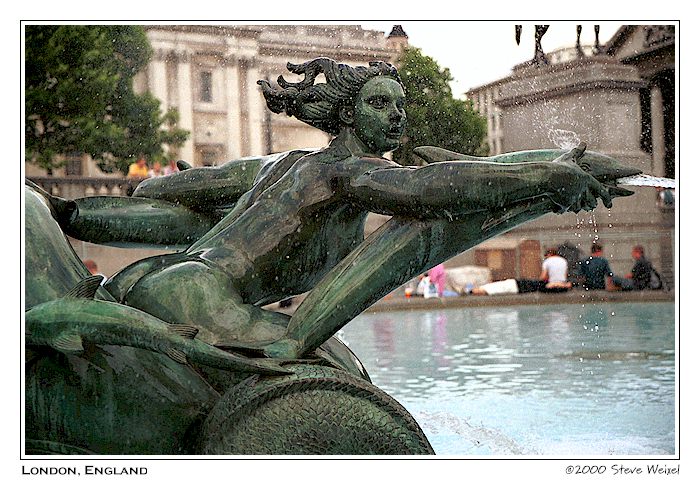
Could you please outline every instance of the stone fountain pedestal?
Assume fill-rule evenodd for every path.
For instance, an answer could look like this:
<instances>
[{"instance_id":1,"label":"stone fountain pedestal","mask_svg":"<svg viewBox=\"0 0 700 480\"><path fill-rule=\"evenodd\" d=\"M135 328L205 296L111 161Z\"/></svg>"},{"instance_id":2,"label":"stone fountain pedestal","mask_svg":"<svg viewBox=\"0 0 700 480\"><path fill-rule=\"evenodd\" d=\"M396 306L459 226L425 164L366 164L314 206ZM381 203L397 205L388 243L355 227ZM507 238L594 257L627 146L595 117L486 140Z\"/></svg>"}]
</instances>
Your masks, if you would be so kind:
<instances>
[{"instance_id":1,"label":"stone fountain pedestal","mask_svg":"<svg viewBox=\"0 0 700 480\"><path fill-rule=\"evenodd\" d=\"M636 68L604 55L595 55L564 63L539 66L529 63L516 66L511 77L501 84L497 105L501 112L501 127L506 134L503 139L503 152L558 147L571 148L581 141L586 142L589 150L606 154L650 174L663 175L663 165L655 165L653 157L640 149L641 124L640 89L646 86ZM630 187L636 192L632 197L616 199L613 209L609 211L601 204L594 212L593 222L589 214L580 213L577 220L571 213L560 216L550 215L515 229L508 236L518 238L538 238L547 246L560 244L566 241L576 244L587 255L593 240L603 243L613 271L619 275L629 272L633 262L629 253L633 245L640 244L646 248L647 256L659 270L673 273L674 211L657 206L657 190L647 187Z\"/></svg>"}]
</instances>

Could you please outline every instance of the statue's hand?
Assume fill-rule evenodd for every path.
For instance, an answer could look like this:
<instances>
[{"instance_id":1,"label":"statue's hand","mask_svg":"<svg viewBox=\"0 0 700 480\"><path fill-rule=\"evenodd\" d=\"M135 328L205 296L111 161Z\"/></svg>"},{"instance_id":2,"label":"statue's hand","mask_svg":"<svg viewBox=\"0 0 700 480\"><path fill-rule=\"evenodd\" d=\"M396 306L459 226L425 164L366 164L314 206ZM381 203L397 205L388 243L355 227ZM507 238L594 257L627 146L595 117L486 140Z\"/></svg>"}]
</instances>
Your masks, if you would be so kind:
<instances>
[{"instance_id":1,"label":"statue's hand","mask_svg":"<svg viewBox=\"0 0 700 480\"><path fill-rule=\"evenodd\" d=\"M552 173L549 179L550 191L550 198L556 205L555 212L562 213L569 211L578 212L582 210L592 211L597 205L599 197L607 208L612 208L611 196L606 187L593 177L578 166L575 161L582 157L586 148L585 143L581 144L552 162Z\"/></svg>"}]
</instances>

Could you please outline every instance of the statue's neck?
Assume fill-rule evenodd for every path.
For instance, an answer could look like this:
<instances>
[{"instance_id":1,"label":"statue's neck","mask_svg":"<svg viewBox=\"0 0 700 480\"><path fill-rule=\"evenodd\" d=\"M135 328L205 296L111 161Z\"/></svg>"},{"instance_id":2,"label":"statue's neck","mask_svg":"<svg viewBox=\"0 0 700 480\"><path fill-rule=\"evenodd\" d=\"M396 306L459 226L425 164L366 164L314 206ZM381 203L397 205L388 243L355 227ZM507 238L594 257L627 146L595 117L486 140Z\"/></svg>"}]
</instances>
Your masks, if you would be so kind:
<instances>
[{"instance_id":1,"label":"statue's neck","mask_svg":"<svg viewBox=\"0 0 700 480\"><path fill-rule=\"evenodd\" d=\"M369 148L356 136L352 128L343 128L331 143L331 145L337 145L345 147L353 156L360 157L373 157L382 158L382 152L371 152Z\"/></svg>"}]
</instances>

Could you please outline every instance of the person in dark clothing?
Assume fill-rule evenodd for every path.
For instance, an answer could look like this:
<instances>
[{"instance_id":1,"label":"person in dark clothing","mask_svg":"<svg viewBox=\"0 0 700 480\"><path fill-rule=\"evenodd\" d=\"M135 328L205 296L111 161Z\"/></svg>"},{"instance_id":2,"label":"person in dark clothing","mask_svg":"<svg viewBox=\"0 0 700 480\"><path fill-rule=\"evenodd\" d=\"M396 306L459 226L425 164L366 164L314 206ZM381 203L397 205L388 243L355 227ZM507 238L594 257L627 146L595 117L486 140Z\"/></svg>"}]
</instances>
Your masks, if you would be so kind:
<instances>
[{"instance_id":1,"label":"person in dark clothing","mask_svg":"<svg viewBox=\"0 0 700 480\"><path fill-rule=\"evenodd\" d=\"M581 264L581 272L583 276L583 287L588 290L605 289L610 289L612 282L612 273L608 261L603 256L603 245L595 243L591 248L591 256Z\"/></svg>"},{"instance_id":2,"label":"person in dark clothing","mask_svg":"<svg viewBox=\"0 0 700 480\"><path fill-rule=\"evenodd\" d=\"M650 262L644 257L644 250L642 246L638 245L632 248L632 257L636 260L630 273L626 274L624 278L618 277L613 277L612 281L615 287L624 290L641 290L650 288L650 284L653 268Z\"/></svg>"}]
</instances>

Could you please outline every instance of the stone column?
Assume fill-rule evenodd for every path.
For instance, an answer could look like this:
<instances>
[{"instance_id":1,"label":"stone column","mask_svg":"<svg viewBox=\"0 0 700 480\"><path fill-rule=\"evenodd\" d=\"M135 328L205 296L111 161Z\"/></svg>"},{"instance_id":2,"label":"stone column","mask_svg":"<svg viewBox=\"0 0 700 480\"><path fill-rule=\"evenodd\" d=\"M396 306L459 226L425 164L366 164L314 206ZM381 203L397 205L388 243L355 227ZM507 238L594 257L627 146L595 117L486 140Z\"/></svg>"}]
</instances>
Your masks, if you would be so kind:
<instances>
[{"instance_id":1,"label":"stone column","mask_svg":"<svg viewBox=\"0 0 700 480\"><path fill-rule=\"evenodd\" d=\"M160 100L161 104L161 113L165 113L167 109L168 101L167 76L166 65L167 52L160 50L155 51L152 59L148 67L148 84L149 90L154 96Z\"/></svg>"},{"instance_id":2,"label":"stone column","mask_svg":"<svg viewBox=\"0 0 700 480\"><path fill-rule=\"evenodd\" d=\"M664 131L663 102L661 90L658 86L653 86L651 90L651 124L652 146L652 169L654 175L661 176L665 176L664 160L665 154Z\"/></svg>"},{"instance_id":3,"label":"stone column","mask_svg":"<svg viewBox=\"0 0 700 480\"><path fill-rule=\"evenodd\" d=\"M241 127L241 120L240 75L239 60L236 55L231 55L226 58L225 65L225 71L226 109L227 113L226 117L227 131L227 158L232 159L241 158L243 154L241 147L243 140L243 133Z\"/></svg>"},{"instance_id":4,"label":"stone column","mask_svg":"<svg viewBox=\"0 0 700 480\"><path fill-rule=\"evenodd\" d=\"M179 158L187 162L192 165L194 162L194 137L193 104L192 97L193 95L191 61L191 53L186 51L177 53L176 57L177 63L177 81L178 103L178 111L180 116L179 125L180 127L189 131L190 136L181 148Z\"/></svg>"},{"instance_id":5,"label":"stone column","mask_svg":"<svg viewBox=\"0 0 700 480\"><path fill-rule=\"evenodd\" d=\"M248 142L247 155L261 155L267 152L263 152L263 116L261 96L257 82L259 78L259 72L256 60L253 57L242 60L245 67L245 87L247 91L247 103L246 107L248 111Z\"/></svg>"}]
</instances>

